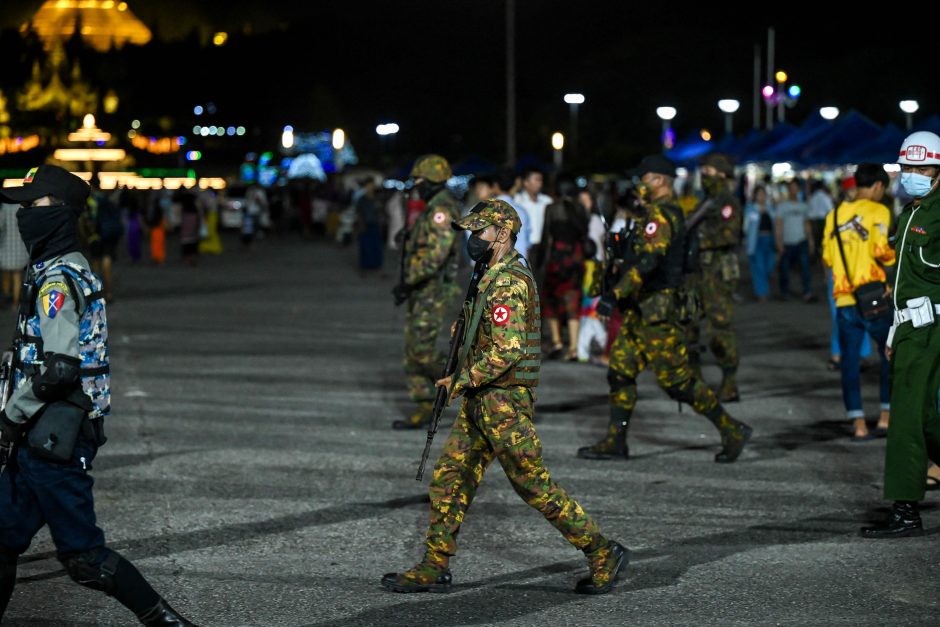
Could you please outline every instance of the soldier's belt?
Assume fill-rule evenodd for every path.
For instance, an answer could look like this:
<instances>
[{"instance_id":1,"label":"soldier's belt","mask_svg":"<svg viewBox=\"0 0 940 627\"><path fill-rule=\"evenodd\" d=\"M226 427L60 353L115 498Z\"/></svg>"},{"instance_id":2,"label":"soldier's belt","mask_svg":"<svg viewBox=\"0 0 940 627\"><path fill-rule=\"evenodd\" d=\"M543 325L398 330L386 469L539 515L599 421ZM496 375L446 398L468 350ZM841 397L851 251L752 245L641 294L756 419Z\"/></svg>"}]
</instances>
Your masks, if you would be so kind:
<instances>
[{"instance_id":1,"label":"soldier's belt","mask_svg":"<svg viewBox=\"0 0 940 627\"><path fill-rule=\"evenodd\" d=\"M916 329L928 326L934 323L935 319L935 314L940 314L940 304L932 304L928 297L921 297L913 299L906 300L907 308L895 310L894 317L894 322L896 326L910 321Z\"/></svg>"}]
</instances>

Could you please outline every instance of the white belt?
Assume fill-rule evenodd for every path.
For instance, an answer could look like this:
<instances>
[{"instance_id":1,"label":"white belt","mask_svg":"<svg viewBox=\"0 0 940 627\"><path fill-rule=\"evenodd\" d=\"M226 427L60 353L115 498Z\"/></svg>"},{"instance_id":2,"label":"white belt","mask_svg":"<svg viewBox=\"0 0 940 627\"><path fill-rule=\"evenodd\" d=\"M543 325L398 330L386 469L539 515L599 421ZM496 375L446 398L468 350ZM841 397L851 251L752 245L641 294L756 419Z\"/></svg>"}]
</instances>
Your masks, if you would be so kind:
<instances>
[{"instance_id":1,"label":"white belt","mask_svg":"<svg viewBox=\"0 0 940 627\"><path fill-rule=\"evenodd\" d=\"M911 321L912 317L911 310L908 308L899 310L895 310L894 317L894 321L896 325ZM940 304L934 304L933 307L936 314L940 315Z\"/></svg>"}]
</instances>

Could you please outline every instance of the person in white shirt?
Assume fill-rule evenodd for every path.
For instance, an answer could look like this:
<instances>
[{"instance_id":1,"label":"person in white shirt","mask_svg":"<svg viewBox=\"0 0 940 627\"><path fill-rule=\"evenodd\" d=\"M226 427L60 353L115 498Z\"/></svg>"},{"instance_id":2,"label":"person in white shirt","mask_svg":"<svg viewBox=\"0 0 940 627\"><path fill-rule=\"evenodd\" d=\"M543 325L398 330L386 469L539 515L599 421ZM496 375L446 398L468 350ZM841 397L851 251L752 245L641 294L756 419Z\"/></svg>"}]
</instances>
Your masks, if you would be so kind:
<instances>
[{"instance_id":1,"label":"person in white shirt","mask_svg":"<svg viewBox=\"0 0 940 627\"><path fill-rule=\"evenodd\" d=\"M542 172L531 168L524 171L522 177L522 190L514 197L513 202L514 207L521 207L526 213L529 219L529 241L530 247L540 243L546 207L553 202L552 197L541 193L544 183L544 178ZM529 252L525 256L530 257Z\"/></svg>"}]
</instances>

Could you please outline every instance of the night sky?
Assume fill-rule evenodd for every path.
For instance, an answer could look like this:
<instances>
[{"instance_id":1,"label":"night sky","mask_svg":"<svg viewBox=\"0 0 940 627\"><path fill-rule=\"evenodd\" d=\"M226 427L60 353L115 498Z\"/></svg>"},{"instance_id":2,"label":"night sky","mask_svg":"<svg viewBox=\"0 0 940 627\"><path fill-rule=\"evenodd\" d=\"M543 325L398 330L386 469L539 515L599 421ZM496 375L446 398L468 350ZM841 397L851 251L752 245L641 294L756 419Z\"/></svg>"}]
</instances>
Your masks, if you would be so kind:
<instances>
[{"instance_id":1,"label":"night sky","mask_svg":"<svg viewBox=\"0 0 940 627\"><path fill-rule=\"evenodd\" d=\"M845 111L855 108L878 123L904 124L896 102L909 97L921 101L921 116L936 111L937 89L930 86L933 54L919 54L918 36L901 32L901 15L885 12L860 15L845 9L832 16L788 2L785 12L768 14L766 8L722 13L717 4L697 6L692 13L677 12L664 3L578 2L555 0L517 0L518 154L533 153L547 160L549 137L554 130L567 131L568 109L561 97L567 91L582 91L588 100L581 108L581 164L593 168L615 167L657 147L659 124L654 107L668 103L680 109L674 125L680 138L705 126L720 136L724 125L716 100L731 97L743 101L734 123L739 133L752 126L753 46L765 46L768 25L776 26L776 67L785 69L804 91L800 101L786 116L797 123L821 106L834 105ZM343 126L366 157L382 149L372 129L382 121L398 121L402 130L392 150L404 156L432 150L455 156L474 154L499 162L505 154L504 3L498 0L419 0L392 2L359 1L294 3L233 1L224 4L199 0L133 0L129 7L165 42L204 40L217 29L232 33L228 51L165 58L164 66L190 68L189 76L155 84L150 105L164 93L169 113L183 118L183 97L196 103L212 99L222 112L238 111L269 136L286 123L307 131ZM40 2L0 7L0 26L14 26ZM932 43L932 29L921 36Z\"/></svg>"}]
</instances>

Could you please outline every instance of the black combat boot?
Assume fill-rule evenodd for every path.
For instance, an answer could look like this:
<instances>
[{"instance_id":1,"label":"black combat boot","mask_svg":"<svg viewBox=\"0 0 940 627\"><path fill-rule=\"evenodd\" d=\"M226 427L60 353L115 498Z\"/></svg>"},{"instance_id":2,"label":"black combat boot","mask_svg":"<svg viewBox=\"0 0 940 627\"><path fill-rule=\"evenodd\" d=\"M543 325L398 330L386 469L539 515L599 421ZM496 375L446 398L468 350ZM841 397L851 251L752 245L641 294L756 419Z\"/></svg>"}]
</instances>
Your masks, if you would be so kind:
<instances>
[{"instance_id":1,"label":"black combat boot","mask_svg":"<svg viewBox=\"0 0 940 627\"><path fill-rule=\"evenodd\" d=\"M420 402L416 411L406 420L395 420L392 425L393 429L398 430L412 430L426 428L430 421L433 409L433 403L429 401L425 402Z\"/></svg>"},{"instance_id":2,"label":"black combat boot","mask_svg":"<svg viewBox=\"0 0 940 627\"><path fill-rule=\"evenodd\" d=\"M715 457L715 463L731 463L737 460L752 435L752 428L746 424L734 419L719 405L712 415L706 415L709 419L718 429L721 435L722 449Z\"/></svg>"},{"instance_id":3,"label":"black combat boot","mask_svg":"<svg viewBox=\"0 0 940 627\"><path fill-rule=\"evenodd\" d=\"M577 582L575 592L579 594L604 594L612 590L617 579L629 561L627 549L615 541L608 541L605 546L597 550L585 553L588 559L591 575Z\"/></svg>"},{"instance_id":4,"label":"black combat boot","mask_svg":"<svg viewBox=\"0 0 940 627\"><path fill-rule=\"evenodd\" d=\"M157 605L150 609L138 615L138 618L142 624L151 627L196 627L195 625L183 617L171 607L164 599L160 599Z\"/></svg>"},{"instance_id":5,"label":"black combat boot","mask_svg":"<svg viewBox=\"0 0 940 627\"><path fill-rule=\"evenodd\" d=\"M741 401L736 381L736 369L723 370L723 378L717 394L719 399L722 403L737 402Z\"/></svg>"},{"instance_id":6,"label":"black combat boot","mask_svg":"<svg viewBox=\"0 0 940 627\"><path fill-rule=\"evenodd\" d=\"M389 573L383 576L381 582L382 586L390 590L403 593L426 592L436 592L440 593L449 592L452 581L452 576L448 568L441 569L426 562L422 562L403 573Z\"/></svg>"},{"instance_id":7,"label":"black combat boot","mask_svg":"<svg viewBox=\"0 0 940 627\"><path fill-rule=\"evenodd\" d=\"M625 459L629 459L629 450L626 440L628 422L625 421L621 422L613 422L609 423L607 435L598 442L591 446L583 447L578 449L577 454L579 458L599 460L608 460L621 457Z\"/></svg>"},{"instance_id":8,"label":"black combat boot","mask_svg":"<svg viewBox=\"0 0 940 627\"><path fill-rule=\"evenodd\" d=\"M890 517L882 524L870 527L865 527L860 530L860 535L864 538L874 539L891 538L920 535L923 533L923 527L919 512L919 504L915 501L894 501Z\"/></svg>"}]
</instances>

